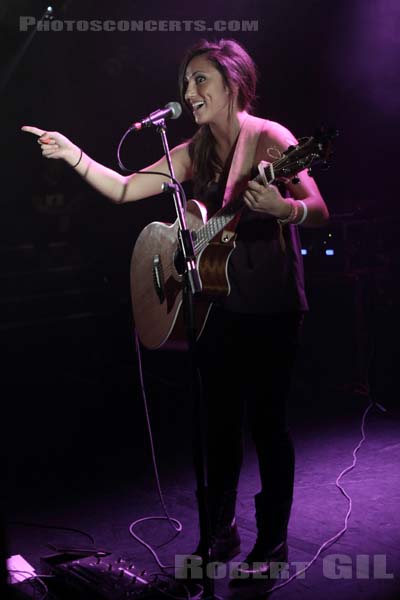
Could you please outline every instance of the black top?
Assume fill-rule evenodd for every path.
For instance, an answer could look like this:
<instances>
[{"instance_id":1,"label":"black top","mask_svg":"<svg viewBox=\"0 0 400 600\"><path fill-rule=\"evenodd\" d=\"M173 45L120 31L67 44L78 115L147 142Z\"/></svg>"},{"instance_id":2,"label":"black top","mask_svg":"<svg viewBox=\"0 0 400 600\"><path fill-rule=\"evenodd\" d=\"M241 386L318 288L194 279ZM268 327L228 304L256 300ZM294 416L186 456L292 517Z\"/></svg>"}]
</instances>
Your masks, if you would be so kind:
<instances>
[{"instance_id":1,"label":"black top","mask_svg":"<svg viewBox=\"0 0 400 600\"><path fill-rule=\"evenodd\" d=\"M250 314L267 314L283 312L306 311L308 307L304 284L304 271L298 227L293 225L281 226L273 216L252 211L245 206L240 221L236 229L237 234L236 247L229 260L228 273L231 289L230 295L217 302L229 311ZM211 183L202 200L207 208L209 217L221 207L226 177L221 177L220 183Z\"/></svg>"}]
</instances>

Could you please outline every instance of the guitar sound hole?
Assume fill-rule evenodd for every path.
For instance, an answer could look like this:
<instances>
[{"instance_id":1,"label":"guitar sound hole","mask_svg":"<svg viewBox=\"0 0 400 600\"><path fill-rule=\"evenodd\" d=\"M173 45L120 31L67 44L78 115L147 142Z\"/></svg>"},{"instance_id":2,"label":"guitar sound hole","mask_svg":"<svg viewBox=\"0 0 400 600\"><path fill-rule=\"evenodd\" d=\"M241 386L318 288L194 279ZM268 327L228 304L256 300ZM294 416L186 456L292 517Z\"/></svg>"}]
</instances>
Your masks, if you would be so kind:
<instances>
[{"instance_id":1,"label":"guitar sound hole","mask_svg":"<svg viewBox=\"0 0 400 600\"><path fill-rule=\"evenodd\" d=\"M181 277L184 273L185 269L185 265L182 251L178 248L177 248L174 254L174 258L173 260L175 268L177 272Z\"/></svg>"}]
</instances>

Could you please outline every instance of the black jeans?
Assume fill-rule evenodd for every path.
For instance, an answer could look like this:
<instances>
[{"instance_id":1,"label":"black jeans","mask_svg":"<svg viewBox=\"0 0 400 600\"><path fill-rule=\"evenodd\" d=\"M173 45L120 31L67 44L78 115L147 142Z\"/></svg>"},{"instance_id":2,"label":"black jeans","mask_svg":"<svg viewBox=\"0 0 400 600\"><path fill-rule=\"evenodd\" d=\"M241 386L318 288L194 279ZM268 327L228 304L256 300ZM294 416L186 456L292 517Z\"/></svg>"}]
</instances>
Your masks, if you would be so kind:
<instances>
[{"instance_id":1,"label":"black jeans","mask_svg":"<svg viewBox=\"0 0 400 600\"><path fill-rule=\"evenodd\" d=\"M262 492L269 497L272 504L284 504L290 507L293 493L294 471L294 450L287 423L287 401L290 389L300 330L303 319L303 313L284 313L269 315L248 315L227 312L218 307L213 306L204 331L197 345L199 366L202 378L203 398L207 413L207 484L210 488L222 490L237 489L243 456L243 426L246 412L258 458Z\"/></svg>"}]
</instances>

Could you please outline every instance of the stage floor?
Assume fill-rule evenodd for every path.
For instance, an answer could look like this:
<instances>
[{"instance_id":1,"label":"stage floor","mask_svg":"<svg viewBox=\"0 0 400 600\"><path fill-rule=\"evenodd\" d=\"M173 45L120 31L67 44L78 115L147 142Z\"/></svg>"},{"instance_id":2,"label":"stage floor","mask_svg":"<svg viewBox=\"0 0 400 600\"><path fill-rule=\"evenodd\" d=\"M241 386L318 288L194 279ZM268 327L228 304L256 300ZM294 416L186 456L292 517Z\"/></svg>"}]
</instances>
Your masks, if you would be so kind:
<instances>
[{"instance_id":1,"label":"stage floor","mask_svg":"<svg viewBox=\"0 0 400 600\"><path fill-rule=\"evenodd\" d=\"M152 573L159 570L149 551L132 538L128 530L131 523L140 517L164 516L158 496L143 422L143 440L126 439L108 444L107 439L79 458L79 453L72 454L68 468L59 469L52 461L47 470L31 468L28 461L10 491L10 506L7 513L8 555L20 554L40 572L40 557L49 553L46 544L89 547L91 543L83 534L63 531L59 527L79 529L93 536L96 545L130 561L141 571ZM358 453L356 467L342 478L341 483L352 499L352 510L345 534L326 550L303 575L275 592L273 596L299 600L318 599L364 600L398 598L400 591L400 533L399 518L400 492L400 447L398 414L380 412L375 408L367 416L365 426L366 439ZM367 398L360 398L347 409L330 404L308 413L298 411L291 428L296 448L296 476L294 502L289 529L289 577L300 567L294 563L306 563L312 559L322 544L343 529L349 503L335 485L336 477L353 462L352 452L361 439L361 417L368 404ZM193 490L195 486L190 454L190 435L181 435L170 426L170 434L156 437L156 450L159 461L161 485L169 515L182 523L183 529L179 536L157 550L163 564L173 564L175 555L190 553L197 544L197 509ZM238 499L237 519L242 541L242 554L234 560L245 557L255 539L253 497L259 486L256 460L251 441L246 439L245 454ZM227 575L215 581L215 593L225 599L266 597L265 591L272 581L233 590L229 585L229 568ZM137 527L136 531L155 547L173 537L174 530L167 522L149 521ZM273 582L279 586L286 580L280 577Z\"/></svg>"}]
</instances>

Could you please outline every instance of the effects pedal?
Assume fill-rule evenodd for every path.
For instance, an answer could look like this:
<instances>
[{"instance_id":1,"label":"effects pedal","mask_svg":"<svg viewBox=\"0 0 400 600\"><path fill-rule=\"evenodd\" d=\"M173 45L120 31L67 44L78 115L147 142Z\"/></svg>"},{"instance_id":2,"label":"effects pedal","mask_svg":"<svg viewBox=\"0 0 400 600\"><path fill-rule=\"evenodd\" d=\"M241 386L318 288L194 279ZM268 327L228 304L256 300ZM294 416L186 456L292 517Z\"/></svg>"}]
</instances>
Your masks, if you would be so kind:
<instances>
[{"instance_id":1,"label":"effects pedal","mask_svg":"<svg viewBox=\"0 0 400 600\"><path fill-rule=\"evenodd\" d=\"M106 556L90 556L78 557L62 553L41 558L42 571L54 576L52 587L60 600L73 598L79 600L125 600L154 599L165 598L171 588L170 582L157 576L146 577L145 572L140 572L133 563L120 557L114 559L112 555Z\"/></svg>"}]
</instances>

